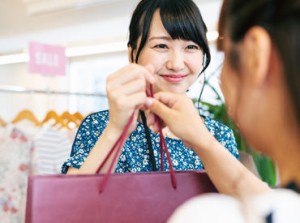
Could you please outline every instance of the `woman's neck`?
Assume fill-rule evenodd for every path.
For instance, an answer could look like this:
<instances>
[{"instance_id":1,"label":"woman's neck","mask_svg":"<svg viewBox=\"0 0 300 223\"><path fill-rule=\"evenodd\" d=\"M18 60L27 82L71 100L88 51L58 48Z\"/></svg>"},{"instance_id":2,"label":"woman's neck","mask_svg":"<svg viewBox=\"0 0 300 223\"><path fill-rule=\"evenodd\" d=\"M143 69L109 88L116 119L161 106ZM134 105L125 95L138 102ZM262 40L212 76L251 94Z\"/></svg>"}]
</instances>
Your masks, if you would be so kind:
<instances>
[{"instance_id":1,"label":"woman's neck","mask_svg":"<svg viewBox=\"0 0 300 223\"><path fill-rule=\"evenodd\" d=\"M299 188L300 186L300 176L299 172L300 168L300 160L298 159L293 159L293 157L289 157L291 158L288 164L288 162L278 164L279 169L280 185L284 187L290 183L295 183ZM298 155L299 157L299 154Z\"/></svg>"},{"instance_id":2,"label":"woman's neck","mask_svg":"<svg viewBox=\"0 0 300 223\"><path fill-rule=\"evenodd\" d=\"M281 186L285 186L292 182L294 182L299 188L300 186L300 137L297 131L290 134L282 134L287 136L286 137L282 136L281 145L277 145L277 148L279 152L277 153L275 159L277 163L279 169L280 183Z\"/></svg>"}]
</instances>

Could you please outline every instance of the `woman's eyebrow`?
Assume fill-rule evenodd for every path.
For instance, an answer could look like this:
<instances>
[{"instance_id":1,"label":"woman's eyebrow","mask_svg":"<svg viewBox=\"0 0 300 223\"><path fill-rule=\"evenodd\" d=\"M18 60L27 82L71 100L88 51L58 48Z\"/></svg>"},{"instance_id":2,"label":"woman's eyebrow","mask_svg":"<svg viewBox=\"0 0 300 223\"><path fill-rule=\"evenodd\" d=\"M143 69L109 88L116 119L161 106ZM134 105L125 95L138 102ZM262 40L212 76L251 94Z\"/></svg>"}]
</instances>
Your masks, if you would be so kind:
<instances>
[{"instance_id":1,"label":"woman's eyebrow","mask_svg":"<svg viewBox=\"0 0 300 223\"><path fill-rule=\"evenodd\" d=\"M152 36L154 37L150 37L148 41L157 40L171 40L172 38L168 36Z\"/></svg>"}]
</instances>

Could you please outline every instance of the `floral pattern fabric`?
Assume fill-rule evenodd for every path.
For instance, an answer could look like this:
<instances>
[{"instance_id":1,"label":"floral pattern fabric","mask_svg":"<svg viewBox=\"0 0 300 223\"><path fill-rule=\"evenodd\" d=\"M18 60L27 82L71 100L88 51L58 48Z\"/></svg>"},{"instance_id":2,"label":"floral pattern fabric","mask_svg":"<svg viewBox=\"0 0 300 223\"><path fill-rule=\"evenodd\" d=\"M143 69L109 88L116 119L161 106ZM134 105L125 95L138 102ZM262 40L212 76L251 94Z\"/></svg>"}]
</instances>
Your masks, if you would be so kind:
<instances>
[{"instance_id":1,"label":"floral pattern fabric","mask_svg":"<svg viewBox=\"0 0 300 223\"><path fill-rule=\"evenodd\" d=\"M29 139L24 133L17 129L12 127L8 127L4 129L0 129L0 154L1 152L0 161L1 165L0 172L0 223L23 223L25 218L25 210L27 187L27 179L30 172L31 164L30 165L31 155L32 143Z\"/></svg>"},{"instance_id":2,"label":"floral pattern fabric","mask_svg":"<svg viewBox=\"0 0 300 223\"><path fill-rule=\"evenodd\" d=\"M109 113L107 109L90 115L81 123L73 143L71 154L67 161L62 165L62 173L66 173L69 166L79 169L101 135L107 124L109 119ZM150 157L144 127L139 121L136 128L125 142L116 167L115 172L119 173L132 172L145 172L154 170L150 161ZM182 140L166 137L166 142L170 153L173 166L175 170L202 170L204 167L201 160L194 151L183 144ZM205 120L205 125L214 137L229 150L232 155L239 159L239 155L233 133L231 129L221 123L206 117ZM160 167L160 145L159 134L151 133L151 138L157 167ZM164 157L164 170L169 171L169 166L165 154Z\"/></svg>"}]
</instances>

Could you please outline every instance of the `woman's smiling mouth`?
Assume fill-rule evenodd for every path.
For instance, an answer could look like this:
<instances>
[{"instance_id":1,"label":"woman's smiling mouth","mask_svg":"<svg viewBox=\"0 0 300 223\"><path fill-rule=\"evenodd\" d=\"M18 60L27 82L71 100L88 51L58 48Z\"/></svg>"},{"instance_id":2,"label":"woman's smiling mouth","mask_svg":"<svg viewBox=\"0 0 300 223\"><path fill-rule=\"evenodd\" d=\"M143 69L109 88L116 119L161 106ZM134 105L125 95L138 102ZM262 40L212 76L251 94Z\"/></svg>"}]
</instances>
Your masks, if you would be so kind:
<instances>
[{"instance_id":1,"label":"woman's smiling mouth","mask_svg":"<svg viewBox=\"0 0 300 223\"><path fill-rule=\"evenodd\" d=\"M167 75L160 75L162 78L168 82L173 83L177 83L181 82L184 78L188 76L189 75L181 75L179 74L175 75L169 74Z\"/></svg>"}]
</instances>

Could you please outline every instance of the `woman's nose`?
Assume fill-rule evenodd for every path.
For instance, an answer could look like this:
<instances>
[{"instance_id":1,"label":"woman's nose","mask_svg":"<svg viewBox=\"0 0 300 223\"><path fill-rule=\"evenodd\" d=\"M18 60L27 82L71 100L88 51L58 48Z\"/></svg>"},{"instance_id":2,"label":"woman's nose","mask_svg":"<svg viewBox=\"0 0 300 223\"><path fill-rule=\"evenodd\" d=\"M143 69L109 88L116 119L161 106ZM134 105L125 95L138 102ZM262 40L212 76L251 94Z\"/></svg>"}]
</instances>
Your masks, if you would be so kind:
<instances>
[{"instance_id":1,"label":"woman's nose","mask_svg":"<svg viewBox=\"0 0 300 223\"><path fill-rule=\"evenodd\" d=\"M184 61L184 54L182 52L178 51L173 51L171 52L170 52L168 60L166 65L168 70L169 69L175 71L179 71L183 69L184 69L185 64Z\"/></svg>"}]
</instances>

